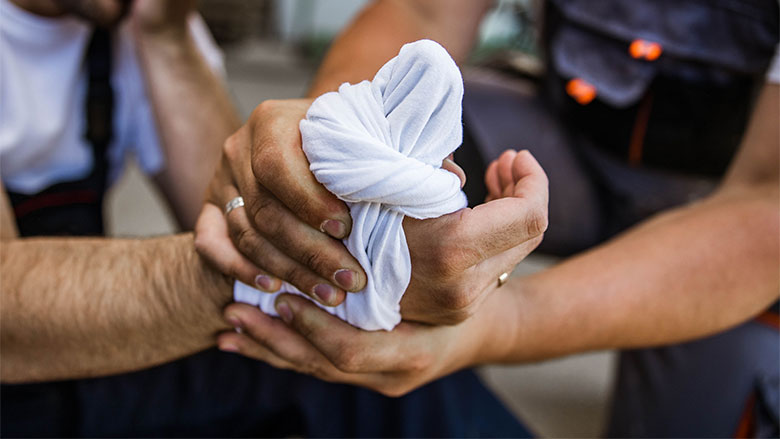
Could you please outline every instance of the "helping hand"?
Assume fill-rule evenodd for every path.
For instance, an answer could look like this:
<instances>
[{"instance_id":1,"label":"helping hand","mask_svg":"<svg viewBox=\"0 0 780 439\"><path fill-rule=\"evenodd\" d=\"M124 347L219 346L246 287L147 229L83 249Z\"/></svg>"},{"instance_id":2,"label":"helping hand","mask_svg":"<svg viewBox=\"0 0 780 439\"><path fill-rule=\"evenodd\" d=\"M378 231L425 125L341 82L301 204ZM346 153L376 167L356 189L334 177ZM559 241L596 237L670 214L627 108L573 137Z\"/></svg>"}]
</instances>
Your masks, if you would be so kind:
<instances>
[{"instance_id":1,"label":"helping hand","mask_svg":"<svg viewBox=\"0 0 780 439\"><path fill-rule=\"evenodd\" d=\"M301 146L300 124L312 100L265 101L254 110L247 123L224 143L222 160L208 190L207 202L196 226L196 249L223 272L247 284L268 292L278 291L282 278L325 305L335 306L344 301L346 291L359 291L365 287L366 274L340 241L350 233L352 222L347 206L315 180ZM225 204L240 194L246 206L232 210L228 215L222 214Z\"/></svg>"},{"instance_id":2,"label":"helping hand","mask_svg":"<svg viewBox=\"0 0 780 439\"><path fill-rule=\"evenodd\" d=\"M433 324L452 324L460 322L472 315L489 294L499 286L498 277L505 272L511 272L517 264L538 246L547 227L548 181L543 169L528 151L512 154L511 168L503 199L497 199L470 209L463 209L448 215L423 221L405 218L404 226L412 260L413 273L411 282L401 302L401 311L404 319Z\"/></svg>"},{"instance_id":3,"label":"helping hand","mask_svg":"<svg viewBox=\"0 0 780 439\"><path fill-rule=\"evenodd\" d=\"M277 309L284 320L268 316L257 308L246 304L232 304L225 310L228 321L242 332L225 332L218 337L218 345L220 349L241 354L267 363L275 367L305 373L326 381L352 384L369 388L389 396L400 396L432 380L477 362L483 357L481 350L484 346L479 339L478 333L465 326L432 326L403 322L390 332L382 331L369 332L360 330L318 308L307 300L298 296L283 294L277 300Z\"/></svg>"},{"instance_id":4,"label":"helping hand","mask_svg":"<svg viewBox=\"0 0 780 439\"><path fill-rule=\"evenodd\" d=\"M365 287L366 276L360 266L337 239L349 235L351 220L347 206L314 180L302 149L298 124L304 116L312 100L267 101L257 107L247 123L225 143L222 163L209 189L208 200L196 228L196 245L200 253L225 273L267 292L278 291L282 278L322 303L333 307L344 300L346 291L358 291ZM412 280L400 305L404 319L434 324L454 324L467 318L496 286L499 274L510 270L537 246L546 227L547 181L544 172L530 154L524 153L518 164L518 180L512 197L429 220L419 221L407 218L404 223L412 261ZM241 193L246 205L229 213L226 219L221 212L227 202ZM446 159L443 167L463 177L462 170Z\"/></svg>"}]
</instances>

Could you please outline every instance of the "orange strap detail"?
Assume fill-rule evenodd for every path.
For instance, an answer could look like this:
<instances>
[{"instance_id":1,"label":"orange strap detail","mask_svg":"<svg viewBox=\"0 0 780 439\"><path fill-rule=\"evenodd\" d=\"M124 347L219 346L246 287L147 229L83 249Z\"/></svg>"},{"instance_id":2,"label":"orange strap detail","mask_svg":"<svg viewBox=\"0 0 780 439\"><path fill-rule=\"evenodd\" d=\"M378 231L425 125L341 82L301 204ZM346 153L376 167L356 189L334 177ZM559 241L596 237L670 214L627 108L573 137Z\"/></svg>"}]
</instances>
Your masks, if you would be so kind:
<instances>
[{"instance_id":1,"label":"orange strap detail","mask_svg":"<svg viewBox=\"0 0 780 439\"><path fill-rule=\"evenodd\" d=\"M654 61L659 58L663 51L662 46L655 42L640 39L636 39L629 45L629 54L636 59L643 59L647 61Z\"/></svg>"},{"instance_id":2,"label":"orange strap detail","mask_svg":"<svg viewBox=\"0 0 780 439\"><path fill-rule=\"evenodd\" d=\"M580 78L576 78L569 80L566 86L566 92L581 105L586 105L592 101L597 95L596 88L591 84Z\"/></svg>"}]
</instances>

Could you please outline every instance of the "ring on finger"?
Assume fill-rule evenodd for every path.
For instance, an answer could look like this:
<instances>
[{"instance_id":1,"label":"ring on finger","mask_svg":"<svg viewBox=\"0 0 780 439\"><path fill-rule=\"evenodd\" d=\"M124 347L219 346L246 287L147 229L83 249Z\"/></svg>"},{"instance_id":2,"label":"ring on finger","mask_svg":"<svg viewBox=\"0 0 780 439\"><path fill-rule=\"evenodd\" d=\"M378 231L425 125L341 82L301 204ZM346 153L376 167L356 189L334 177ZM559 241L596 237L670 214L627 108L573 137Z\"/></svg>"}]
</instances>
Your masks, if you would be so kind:
<instances>
[{"instance_id":1,"label":"ring on finger","mask_svg":"<svg viewBox=\"0 0 780 439\"><path fill-rule=\"evenodd\" d=\"M225 215L229 214L233 209L244 206L244 201L242 197L241 196L237 196L228 202L225 206L225 207L224 211Z\"/></svg>"},{"instance_id":2,"label":"ring on finger","mask_svg":"<svg viewBox=\"0 0 780 439\"><path fill-rule=\"evenodd\" d=\"M509 273L507 272L503 272L498 278L498 287L500 287L504 285L509 277Z\"/></svg>"}]
</instances>

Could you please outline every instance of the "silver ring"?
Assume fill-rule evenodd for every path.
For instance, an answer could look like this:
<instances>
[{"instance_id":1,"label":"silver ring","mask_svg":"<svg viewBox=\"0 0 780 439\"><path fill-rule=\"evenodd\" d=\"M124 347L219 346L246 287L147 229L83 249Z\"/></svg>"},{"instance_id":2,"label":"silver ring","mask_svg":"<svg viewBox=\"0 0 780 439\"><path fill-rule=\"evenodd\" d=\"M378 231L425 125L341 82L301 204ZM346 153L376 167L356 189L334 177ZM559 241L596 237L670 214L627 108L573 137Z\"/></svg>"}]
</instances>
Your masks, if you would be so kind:
<instances>
[{"instance_id":1,"label":"silver ring","mask_svg":"<svg viewBox=\"0 0 780 439\"><path fill-rule=\"evenodd\" d=\"M241 196L237 196L228 202L225 207L225 215L229 214L233 209L244 206L244 201L242 197Z\"/></svg>"},{"instance_id":2,"label":"silver ring","mask_svg":"<svg viewBox=\"0 0 780 439\"><path fill-rule=\"evenodd\" d=\"M498 287L500 287L504 285L509 277L509 273L505 272L498 277Z\"/></svg>"}]
</instances>

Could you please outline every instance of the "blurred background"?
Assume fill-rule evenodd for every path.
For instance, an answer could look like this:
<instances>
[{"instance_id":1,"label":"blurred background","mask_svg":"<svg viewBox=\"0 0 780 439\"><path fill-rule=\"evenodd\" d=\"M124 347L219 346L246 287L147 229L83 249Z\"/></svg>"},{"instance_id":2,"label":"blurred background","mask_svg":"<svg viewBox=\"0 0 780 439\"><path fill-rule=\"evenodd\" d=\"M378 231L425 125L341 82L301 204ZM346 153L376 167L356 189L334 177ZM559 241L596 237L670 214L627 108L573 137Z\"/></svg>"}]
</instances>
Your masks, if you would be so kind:
<instances>
[{"instance_id":1,"label":"blurred background","mask_svg":"<svg viewBox=\"0 0 780 439\"><path fill-rule=\"evenodd\" d=\"M244 118L261 102L268 99L295 98L303 95L322 55L335 35L366 4L365 0L201 0L199 7L215 38L224 51L228 84L234 100ZM480 372L484 380L532 431L546 437L592 437L601 435L607 412L615 359L613 352L596 352L542 363L508 367L502 366L483 367ZM535 18L532 0L500 0L482 25L480 40L466 69L487 65L520 70L528 74L538 74L539 64L532 25ZM121 181L110 192L107 216L109 233L114 236L146 236L169 234L177 229L159 194L141 175L134 164L129 163ZM514 275L536 271L555 263L555 259L538 255L532 255L518 267Z\"/></svg>"}]
</instances>

